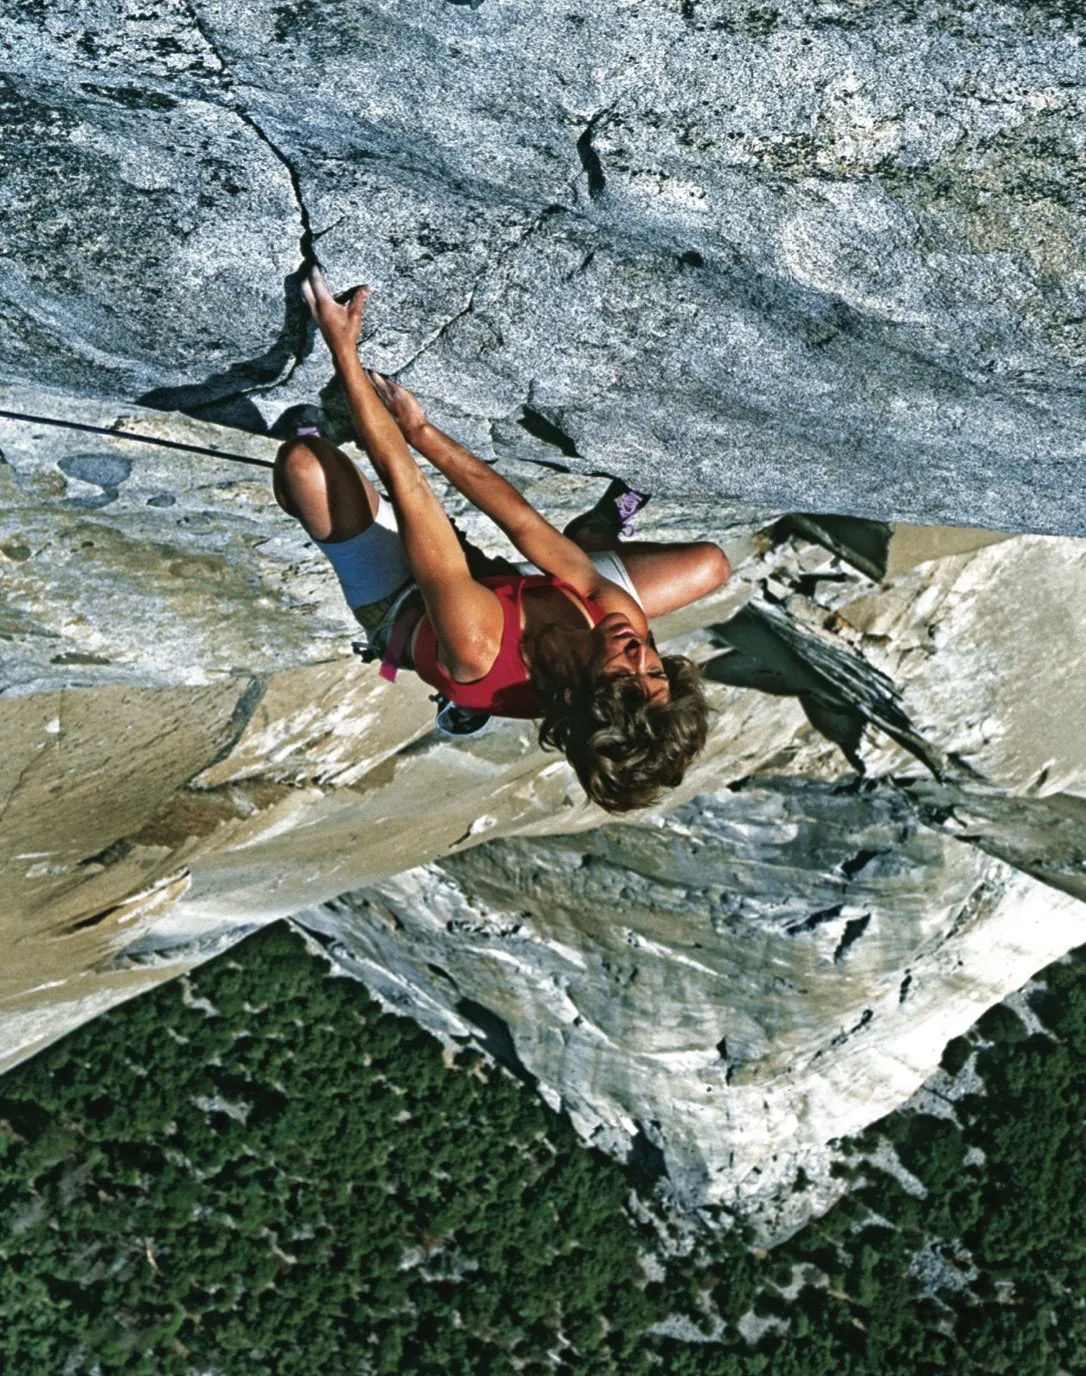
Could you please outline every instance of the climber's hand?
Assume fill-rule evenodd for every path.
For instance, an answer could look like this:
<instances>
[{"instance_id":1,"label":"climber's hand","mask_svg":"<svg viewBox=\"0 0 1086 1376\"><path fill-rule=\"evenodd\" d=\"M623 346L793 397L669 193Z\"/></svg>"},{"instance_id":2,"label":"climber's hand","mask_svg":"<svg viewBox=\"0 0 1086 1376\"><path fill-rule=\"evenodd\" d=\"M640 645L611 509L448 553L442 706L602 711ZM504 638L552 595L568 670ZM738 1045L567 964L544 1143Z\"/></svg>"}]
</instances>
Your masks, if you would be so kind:
<instances>
[{"instance_id":1,"label":"climber's hand","mask_svg":"<svg viewBox=\"0 0 1086 1376\"><path fill-rule=\"evenodd\" d=\"M346 352L354 353L361 332L365 302L372 288L368 286L353 287L335 297L331 293L319 268L314 267L301 286L302 295L333 356Z\"/></svg>"},{"instance_id":2,"label":"climber's hand","mask_svg":"<svg viewBox=\"0 0 1086 1376\"><path fill-rule=\"evenodd\" d=\"M396 422L405 439L409 441L427 424L426 416L421 405L410 391L396 382L373 370L367 369L367 373L373 386L381 400Z\"/></svg>"}]
</instances>

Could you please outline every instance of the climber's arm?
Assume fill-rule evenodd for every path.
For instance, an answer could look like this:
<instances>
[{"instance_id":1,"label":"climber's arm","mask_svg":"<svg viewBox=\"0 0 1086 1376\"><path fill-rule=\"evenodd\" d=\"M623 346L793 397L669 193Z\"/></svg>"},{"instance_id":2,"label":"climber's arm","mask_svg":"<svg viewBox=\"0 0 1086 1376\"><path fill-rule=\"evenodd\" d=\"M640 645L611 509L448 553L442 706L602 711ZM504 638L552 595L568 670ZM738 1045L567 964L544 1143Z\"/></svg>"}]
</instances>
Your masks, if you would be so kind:
<instances>
[{"instance_id":1,"label":"climber's arm","mask_svg":"<svg viewBox=\"0 0 1086 1376\"><path fill-rule=\"evenodd\" d=\"M584 550L550 524L506 479L470 451L426 420L423 410L410 392L380 374L370 373L376 389L406 440L447 478L470 502L495 521L525 558L547 573L563 578L584 595L594 596L605 582Z\"/></svg>"},{"instance_id":2,"label":"climber's arm","mask_svg":"<svg viewBox=\"0 0 1086 1376\"><path fill-rule=\"evenodd\" d=\"M375 392L357 357L357 343L367 289L358 289L345 305L334 300L316 269L302 291L333 356L358 436L391 498L409 564L417 582L440 647L440 660L453 677L466 682L487 674L500 647L504 621L500 603L494 592L473 580L455 530L406 445L400 429Z\"/></svg>"},{"instance_id":3,"label":"climber's arm","mask_svg":"<svg viewBox=\"0 0 1086 1376\"><path fill-rule=\"evenodd\" d=\"M601 576L585 552L547 521L508 480L452 438L429 423L412 435L411 444L447 478L468 500L497 523L523 557L545 572L563 578L583 593L590 594Z\"/></svg>"}]
</instances>

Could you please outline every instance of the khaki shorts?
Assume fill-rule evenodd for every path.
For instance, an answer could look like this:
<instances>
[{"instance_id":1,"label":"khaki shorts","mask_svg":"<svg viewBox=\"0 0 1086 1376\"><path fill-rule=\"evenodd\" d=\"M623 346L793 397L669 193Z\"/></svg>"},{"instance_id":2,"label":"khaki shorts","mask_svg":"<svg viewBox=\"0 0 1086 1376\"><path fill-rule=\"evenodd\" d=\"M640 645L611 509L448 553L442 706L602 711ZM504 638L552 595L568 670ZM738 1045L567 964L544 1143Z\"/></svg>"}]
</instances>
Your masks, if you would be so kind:
<instances>
[{"instance_id":1,"label":"khaki shorts","mask_svg":"<svg viewBox=\"0 0 1086 1376\"><path fill-rule=\"evenodd\" d=\"M373 651L376 657L383 656L396 621L414 593L421 602L421 595L412 579L386 597L351 608L352 612L364 632L364 640L367 648Z\"/></svg>"}]
</instances>

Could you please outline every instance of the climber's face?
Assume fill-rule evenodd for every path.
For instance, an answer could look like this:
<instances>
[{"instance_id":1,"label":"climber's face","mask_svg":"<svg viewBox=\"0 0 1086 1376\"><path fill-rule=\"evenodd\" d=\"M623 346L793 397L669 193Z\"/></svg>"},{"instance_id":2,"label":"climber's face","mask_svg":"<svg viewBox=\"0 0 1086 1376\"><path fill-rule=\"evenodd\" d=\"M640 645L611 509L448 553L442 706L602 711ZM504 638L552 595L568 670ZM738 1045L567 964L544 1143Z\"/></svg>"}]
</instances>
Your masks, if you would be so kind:
<instances>
[{"instance_id":1,"label":"climber's face","mask_svg":"<svg viewBox=\"0 0 1086 1376\"><path fill-rule=\"evenodd\" d=\"M597 624L593 632L596 653L594 659L595 677L606 678L625 677L635 681L641 686L649 702L655 705L667 702L670 697L670 683L660 658L649 636L641 636L622 613L610 613Z\"/></svg>"}]
</instances>

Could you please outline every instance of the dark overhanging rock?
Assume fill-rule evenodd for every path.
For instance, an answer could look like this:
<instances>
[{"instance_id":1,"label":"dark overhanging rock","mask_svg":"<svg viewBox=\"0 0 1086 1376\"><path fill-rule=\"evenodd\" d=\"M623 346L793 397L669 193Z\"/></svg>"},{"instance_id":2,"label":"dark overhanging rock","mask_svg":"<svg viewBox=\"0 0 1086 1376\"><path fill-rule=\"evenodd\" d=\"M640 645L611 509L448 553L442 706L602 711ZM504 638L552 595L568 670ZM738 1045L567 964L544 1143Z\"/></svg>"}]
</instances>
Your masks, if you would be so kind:
<instances>
[{"instance_id":1,"label":"dark overhanging rock","mask_svg":"<svg viewBox=\"0 0 1086 1376\"><path fill-rule=\"evenodd\" d=\"M116 402L160 405L266 434L289 408L316 401L331 371L297 306L297 276L318 254L334 283L376 282L364 350L376 367L398 372L431 403L483 425L535 414L561 432L572 470L615 472L674 495L697 488L766 506L1006 528L1083 531L1082 284L1078 18L1066 7L980 5L952 19L935 6L785 4L755 17L748 6L648 3L634 13L573 4L551 14L529 5L274 5L175 3L139 22L112 6L61 3L5 15L4 101L15 193L3 214L6 261L0 375Z\"/></svg>"}]
</instances>

